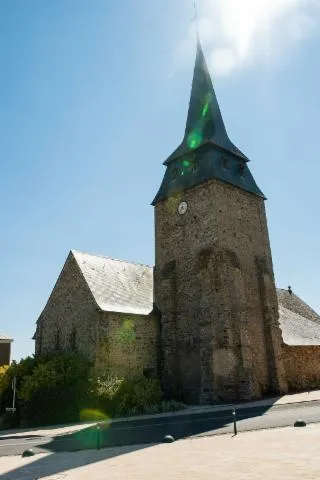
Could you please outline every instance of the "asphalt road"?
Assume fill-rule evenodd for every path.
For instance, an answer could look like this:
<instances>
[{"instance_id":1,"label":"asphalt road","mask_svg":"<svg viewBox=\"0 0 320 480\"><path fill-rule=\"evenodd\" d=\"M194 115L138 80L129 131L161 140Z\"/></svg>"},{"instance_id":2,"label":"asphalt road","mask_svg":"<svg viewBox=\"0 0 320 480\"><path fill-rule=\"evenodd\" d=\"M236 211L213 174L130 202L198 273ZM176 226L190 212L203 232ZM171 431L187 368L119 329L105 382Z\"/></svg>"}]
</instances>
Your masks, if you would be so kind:
<instances>
[{"instance_id":1,"label":"asphalt road","mask_svg":"<svg viewBox=\"0 0 320 480\"><path fill-rule=\"evenodd\" d=\"M45 436L15 434L11 436L0 437L0 456L21 454L25 450L31 448L37 453L42 452L72 451L90 448L100 448L112 446L158 443L162 441L165 435L170 434L176 439L181 439L194 436L204 436L229 433L233 434L233 421L232 410L228 411L212 412L193 414L181 414L174 416L159 418L118 422L109 425L101 424L99 432L96 427L91 427L75 433L57 436ZM293 425L296 420L301 418L307 423L320 422L320 401L266 407L242 408L237 410L237 426L238 434L244 431L287 426Z\"/></svg>"}]
</instances>

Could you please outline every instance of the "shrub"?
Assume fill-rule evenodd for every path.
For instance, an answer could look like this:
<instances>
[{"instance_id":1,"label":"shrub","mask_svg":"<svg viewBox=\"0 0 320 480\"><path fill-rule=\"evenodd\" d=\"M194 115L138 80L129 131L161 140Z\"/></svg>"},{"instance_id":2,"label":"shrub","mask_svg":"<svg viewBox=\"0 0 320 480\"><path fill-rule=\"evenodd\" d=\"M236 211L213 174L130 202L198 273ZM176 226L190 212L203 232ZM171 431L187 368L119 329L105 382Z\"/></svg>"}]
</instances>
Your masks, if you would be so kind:
<instances>
[{"instance_id":1,"label":"shrub","mask_svg":"<svg viewBox=\"0 0 320 480\"><path fill-rule=\"evenodd\" d=\"M21 402L21 415L24 426L31 426L62 423L68 422L69 423L79 421L82 405L86 398L88 393L88 384L89 364L87 360L77 355L71 355L64 354L53 356L43 363L39 363L34 369L32 375L25 376L19 392L19 398Z\"/></svg>"},{"instance_id":2,"label":"shrub","mask_svg":"<svg viewBox=\"0 0 320 480\"><path fill-rule=\"evenodd\" d=\"M129 411L134 411L137 413L144 413L148 408L161 402L163 395L159 381L154 379L147 379L143 377L139 377L133 379L127 380L122 383L114 399L116 403L116 413L124 414Z\"/></svg>"},{"instance_id":3,"label":"shrub","mask_svg":"<svg viewBox=\"0 0 320 480\"><path fill-rule=\"evenodd\" d=\"M119 415L144 413L147 409L153 405L158 405L161 401L163 396L159 381L152 379L147 379L144 377L138 377L131 379L126 379L111 375L104 377L92 378L90 382L92 396L99 401L94 405L106 414L111 415Z\"/></svg>"},{"instance_id":4,"label":"shrub","mask_svg":"<svg viewBox=\"0 0 320 480\"><path fill-rule=\"evenodd\" d=\"M28 357L22 360L18 363L13 361L9 367L5 369L5 371L1 377L0 384L0 414L4 414L6 407L11 406L13 397L12 384L14 376L16 379L16 392L17 390L16 406L17 410L15 416L18 419L20 415L20 404L18 400L19 392L25 376L30 375L33 371L36 364L36 359L33 357Z\"/></svg>"},{"instance_id":5,"label":"shrub","mask_svg":"<svg viewBox=\"0 0 320 480\"><path fill-rule=\"evenodd\" d=\"M8 386L8 377L7 372L9 368L9 366L7 365L5 366L1 366L0 369L0 398Z\"/></svg>"},{"instance_id":6,"label":"shrub","mask_svg":"<svg viewBox=\"0 0 320 480\"><path fill-rule=\"evenodd\" d=\"M9 428L15 426L33 426L84 421L102 421L112 416L132 415L170 411L184 408L183 404L171 400L165 401L160 385L158 380L142 377L138 377L130 379L108 374L103 377L90 377L91 366L88 361L79 355L56 354L51 356L41 357L29 357L17 363L13 362L10 367L0 368L0 415L2 414L0 428ZM14 415L5 413L5 408L12 405L12 381L15 376L17 380L17 410Z\"/></svg>"},{"instance_id":7,"label":"shrub","mask_svg":"<svg viewBox=\"0 0 320 480\"><path fill-rule=\"evenodd\" d=\"M74 385L80 386L86 384L86 379L88 378L89 364L85 359L77 355L71 355L64 354L60 355L56 355L50 358L44 363L40 363L36 365L31 375L25 376L19 394L21 400L26 401L30 401L35 393L43 389L47 389Z\"/></svg>"},{"instance_id":8,"label":"shrub","mask_svg":"<svg viewBox=\"0 0 320 480\"><path fill-rule=\"evenodd\" d=\"M0 418L0 429L9 429L16 428L20 426L20 418L18 413L17 412L13 413L9 412L8 413L4 413Z\"/></svg>"},{"instance_id":9,"label":"shrub","mask_svg":"<svg viewBox=\"0 0 320 480\"><path fill-rule=\"evenodd\" d=\"M119 377L114 375L107 375L103 377L94 377L90 379L91 393L95 396L103 400L109 401L113 400L123 382L125 381L124 378Z\"/></svg>"}]
</instances>

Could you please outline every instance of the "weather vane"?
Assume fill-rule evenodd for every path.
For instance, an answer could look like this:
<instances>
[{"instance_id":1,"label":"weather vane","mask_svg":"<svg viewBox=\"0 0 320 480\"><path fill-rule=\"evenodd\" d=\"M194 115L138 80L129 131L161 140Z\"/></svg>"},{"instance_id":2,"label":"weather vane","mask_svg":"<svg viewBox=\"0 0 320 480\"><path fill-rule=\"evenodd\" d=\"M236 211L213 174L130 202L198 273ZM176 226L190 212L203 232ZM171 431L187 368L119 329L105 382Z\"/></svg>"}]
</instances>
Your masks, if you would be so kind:
<instances>
[{"instance_id":1,"label":"weather vane","mask_svg":"<svg viewBox=\"0 0 320 480\"><path fill-rule=\"evenodd\" d=\"M196 35L198 41L199 39L199 28L198 15L197 4L197 0L194 0L194 16L192 21L195 22L196 31Z\"/></svg>"}]
</instances>

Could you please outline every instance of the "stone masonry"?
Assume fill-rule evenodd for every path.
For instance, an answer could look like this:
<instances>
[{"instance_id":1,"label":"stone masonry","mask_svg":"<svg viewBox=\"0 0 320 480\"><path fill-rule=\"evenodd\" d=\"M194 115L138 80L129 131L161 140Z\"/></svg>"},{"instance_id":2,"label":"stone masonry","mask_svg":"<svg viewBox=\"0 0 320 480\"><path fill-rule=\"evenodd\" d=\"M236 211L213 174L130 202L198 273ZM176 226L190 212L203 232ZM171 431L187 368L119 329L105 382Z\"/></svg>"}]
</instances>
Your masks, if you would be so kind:
<instances>
[{"instance_id":1,"label":"stone masonry","mask_svg":"<svg viewBox=\"0 0 320 480\"><path fill-rule=\"evenodd\" d=\"M89 285L87 275L91 270L83 270L80 253L70 252L60 275L46 305L37 322L35 351L37 355L54 352L80 353L92 361L96 371L99 375L112 374L128 377L145 375L151 377L159 377L159 324L158 317L152 314L152 302L146 303L151 315L138 315L133 313L133 307L126 312L116 312L106 311L98 305L98 301ZM85 255L87 262L92 259L93 265L103 257ZM112 260L118 267L120 273L125 262ZM147 292L152 297L152 282ZM104 270L105 263L102 263L100 270ZM99 270L95 269L95 274L99 276ZM152 267L148 273L152 277ZM107 264L111 260L105 259Z\"/></svg>"},{"instance_id":2,"label":"stone masonry","mask_svg":"<svg viewBox=\"0 0 320 480\"><path fill-rule=\"evenodd\" d=\"M36 343L35 354L41 354L59 350L62 351L83 353L92 360L95 356L98 334L97 330L98 308L84 279L77 263L72 254L70 253L46 305L38 320L35 336Z\"/></svg>"},{"instance_id":3,"label":"stone masonry","mask_svg":"<svg viewBox=\"0 0 320 480\"><path fill-rule=\"evenodd\" d=\"M154 378L158 378L159 374L159 365L158 361L159 353L159 325L158 318L154 316L133 315L103 312L100 317L99 326L99 345L97 349L96 364L97 371L102 374L105 372L123 377L145 376Z\"/></svg>"},{"instance_id":4,"label":"stone masonry","mask_svg":"<svg viewBox=\"0 0 320 480\"><path fill-rule=\"evenodd\" d=\"M278 309L264 205L263 201L251 194L218 181L213 180L158 204L155 209L156 240L155 295L156 304L162 314L161 321L162 361L165 388L169 391L179 390L192 403L218 402L261 397L265 393L286 391L286 380L281 358L281 333L278 323ZM188 210L185 215L179 215L177 209L182 200L187 202Z\"/></svg>"}]
</instances>

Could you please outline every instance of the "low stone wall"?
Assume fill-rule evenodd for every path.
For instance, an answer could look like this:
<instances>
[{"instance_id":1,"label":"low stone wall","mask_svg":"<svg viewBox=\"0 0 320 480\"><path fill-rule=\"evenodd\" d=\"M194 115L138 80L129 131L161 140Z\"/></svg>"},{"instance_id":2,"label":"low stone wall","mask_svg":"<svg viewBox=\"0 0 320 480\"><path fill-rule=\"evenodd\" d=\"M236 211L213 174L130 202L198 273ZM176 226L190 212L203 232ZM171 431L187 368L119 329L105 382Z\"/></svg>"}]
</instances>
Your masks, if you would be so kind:
<instances>
[{"instance_id":1,"label":"low stone wall","mask_svg":"<svg viewBox=\"0 0 320 480\"><path fill-rule=\"evenodd\" d=\"M289 391L300 391L315 388L320 386L320 345L292 346L284 344L283 347L283 359L288 383Z\"/></svg>"}]
</instances>

